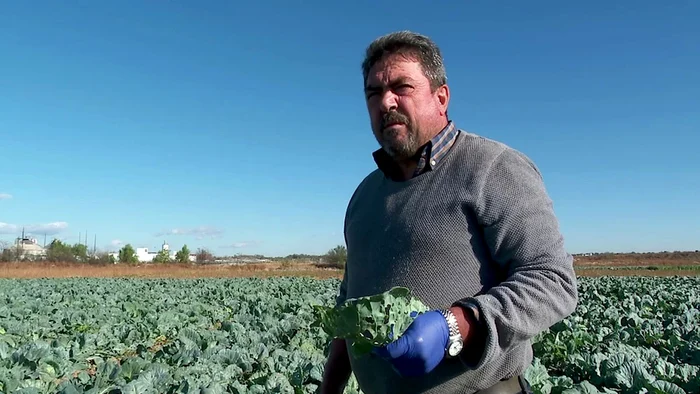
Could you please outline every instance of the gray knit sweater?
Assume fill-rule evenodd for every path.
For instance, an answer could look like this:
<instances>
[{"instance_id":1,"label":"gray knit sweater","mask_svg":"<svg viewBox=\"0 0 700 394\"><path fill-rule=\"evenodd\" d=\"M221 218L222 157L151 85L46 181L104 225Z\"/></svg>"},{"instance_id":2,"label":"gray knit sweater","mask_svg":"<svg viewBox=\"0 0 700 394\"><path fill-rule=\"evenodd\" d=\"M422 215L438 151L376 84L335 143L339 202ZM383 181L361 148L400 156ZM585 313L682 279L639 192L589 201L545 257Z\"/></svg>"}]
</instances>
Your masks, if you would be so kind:
<instances>
[{"instance_id":1,"label":"gray knit sweater","mask_svg":"<svg viewBox=\"0 0 700 394\"><path fill-rule=\"evenodd\" d=\"M371 355L351 360L352 370L364 393L471 393L523 372L532 361L531 338L571 313L576 306L578 297L572 256L566 251L552 205L537 167L523 154L501 143L461 131L455 144L433 170L403 182L392 181L379 170L372 172L359 185L349 203L345 220L345 237L348 252L346 269L336 301L383 292L393 286L406 286L430 308L445 308L467 300L477 306L486 331L486 342L475 366L465 359L474 349L466 348L463 352L464 358L444 361L430 374L417 378L402 378L384 361Z\"/></svg>"}]
</instances>

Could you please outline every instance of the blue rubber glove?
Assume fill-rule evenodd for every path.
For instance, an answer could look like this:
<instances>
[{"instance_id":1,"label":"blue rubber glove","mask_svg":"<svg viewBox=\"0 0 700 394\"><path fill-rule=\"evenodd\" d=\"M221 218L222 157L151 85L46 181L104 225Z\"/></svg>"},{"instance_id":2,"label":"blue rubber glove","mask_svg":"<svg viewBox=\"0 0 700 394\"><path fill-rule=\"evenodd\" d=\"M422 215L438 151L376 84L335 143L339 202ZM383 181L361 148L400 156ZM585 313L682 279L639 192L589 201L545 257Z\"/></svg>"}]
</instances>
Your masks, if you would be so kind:
<instances>
[{"instance_id":1,"label":"blue rubber glove","mask_svg":"<svg viewBox=\"0 0 700 394\"><path fill-rule=\"evenodd\" d=\"M383 347L375 348L374 353L392 363L395 370L401 375L406 377L413 376L419 376L431 372L443 360L449 337L449 328L442 314L438 311L430 311L419 315L415 319L409 326L401 337Z\"/></svg>"}]
</instances>

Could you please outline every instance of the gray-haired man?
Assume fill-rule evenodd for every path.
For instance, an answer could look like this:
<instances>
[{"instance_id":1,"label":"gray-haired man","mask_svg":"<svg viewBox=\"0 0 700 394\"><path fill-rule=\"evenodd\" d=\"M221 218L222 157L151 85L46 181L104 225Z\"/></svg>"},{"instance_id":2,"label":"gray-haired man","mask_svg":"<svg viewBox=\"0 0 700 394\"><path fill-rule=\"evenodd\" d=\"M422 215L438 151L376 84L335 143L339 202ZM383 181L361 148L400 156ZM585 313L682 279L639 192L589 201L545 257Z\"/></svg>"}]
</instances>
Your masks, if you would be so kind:
<instances>
[{"instance_id":1,"label":"gray-haired man","mask_svg":"<svg viewBox=\"0 0 700 394\"><path fill-rule=\"evenodd\" d=\"M572 256L566 251L557 220L538 168L525 155L501 143L459 129L447 116L450 94L440 50L428 37L409 32L397 32L376 39L367 49L363 69L367 107L373 132L381 147L372 155L378 167L361 182L350 199L344 223L348 258L337 301L383 292L394 286L406 286L433 311L419 315L401 338L366 357L355 359L349 355L347 341L334 339L325 369L321 393L341 393L352 371L364 393L501 393L506 394L527 393L530 388L521 375L532 361L531 338L569 315L576 307L578 296Z\"/></svg>"}]
</instances>

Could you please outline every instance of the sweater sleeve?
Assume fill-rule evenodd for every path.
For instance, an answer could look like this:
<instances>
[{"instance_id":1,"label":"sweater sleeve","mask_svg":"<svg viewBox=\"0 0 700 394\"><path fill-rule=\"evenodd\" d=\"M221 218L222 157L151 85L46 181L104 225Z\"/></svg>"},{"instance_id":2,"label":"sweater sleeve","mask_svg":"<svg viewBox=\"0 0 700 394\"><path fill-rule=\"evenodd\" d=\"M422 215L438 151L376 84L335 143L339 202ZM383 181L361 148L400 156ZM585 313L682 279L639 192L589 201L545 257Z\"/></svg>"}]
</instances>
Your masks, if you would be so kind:
<instances>
[{"instance_id":1,"label":"sweater sleeve","mask_svg":"<svg viewBox=\"0 0 700 394\"><path fill-rule=\"evenodd\" d=\"M342 277L335 299L335 306L339 306L341 305L346 301L347 297L347 273L346 268L344 268Z\"/></svg>"},{"instance_id":2,"label":"sweater sleeve","mask_svg":"<svg viewBox=\"0 0 700 394\"><path fill-rule=\"evenodd\" d=\"M573 266L573 257L566 251L552 203L546 191L541 174L534 164L523 154L511 148L506 148L495 159L484 179L476 209L493 262L497 264L504 280L484 293L457 301L455 305L475 308L483 334L484 343L477 346L482 349L481 356L469 361L465 356L461 360L469 366L477 369L533 337L569 315L575 309L578 299L576 278Z\"/></svg>"}]
</instances>

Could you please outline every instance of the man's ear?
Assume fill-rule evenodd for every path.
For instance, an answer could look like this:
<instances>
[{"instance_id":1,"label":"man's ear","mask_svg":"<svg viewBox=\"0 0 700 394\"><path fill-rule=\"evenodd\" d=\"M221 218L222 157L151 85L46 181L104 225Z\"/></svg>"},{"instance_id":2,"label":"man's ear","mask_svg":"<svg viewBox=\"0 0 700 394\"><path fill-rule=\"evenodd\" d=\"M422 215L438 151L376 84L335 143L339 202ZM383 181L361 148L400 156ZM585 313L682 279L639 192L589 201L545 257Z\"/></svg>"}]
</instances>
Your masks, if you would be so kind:
<instances>
[{"instance_id":1,"label":"man's ear","mask_svg":"<svg viewBox=\"0 0 700 394\"><path fill-rule=\"evenodd\" d=\"M444 115L446 116L450 98L450 91L448 86L449 85L445 84L437 88L436 93L440 109L440 115Z\"/></svg>"}]
</instances>

